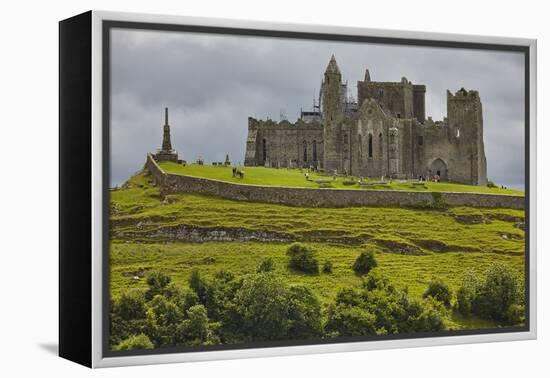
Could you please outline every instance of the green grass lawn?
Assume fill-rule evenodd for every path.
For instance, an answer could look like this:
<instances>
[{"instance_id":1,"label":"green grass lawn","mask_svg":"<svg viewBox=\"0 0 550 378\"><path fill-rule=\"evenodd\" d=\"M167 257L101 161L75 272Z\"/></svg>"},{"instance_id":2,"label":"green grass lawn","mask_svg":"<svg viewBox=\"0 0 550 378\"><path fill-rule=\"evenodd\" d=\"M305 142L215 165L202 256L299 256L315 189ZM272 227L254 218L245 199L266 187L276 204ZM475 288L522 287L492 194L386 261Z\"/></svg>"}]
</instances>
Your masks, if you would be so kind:
<instances>
[{"instance_id":1,"label":"green grass lawn","mask_svg":"<svg viewBox=\"0 0 550 378\"><path fill-rule=\"evenodd\" d=\"M281 168L281 169L261 167L237 167L245 171L245 177L241 179L232 177L232 167L193 164L183 165L170 162L161 162L160 165L165 172L169 173L187 175L243 184L271 186L304 187L316 188L329 185L333 188L338 189L383 190L416 191L441 192L469 192L499 194L506 194L524 196L523 192L511 189L490 188L485 186L478 186L444 182L428 182L423 185L414 184L410 181L404 182L396 180L386 184L378 184L380 177L367 179L372 183L368 185L344 185L344 181L358 181L358 177L338 177L333 181L331 176L319 175L313 172L309 173L309 181L304 177L305 170ZM315 182L319 179L323 182Z\"/></svg>"},{"instance_id":2,"label":"green grass lawn","mask_svg":"<svg viewBox=\"0 0 550 378\"><path fill-rule=\"evenodd\" d=\"M133 278L145 270L155 268L166 270L178 284L186 285L191 269L198 268L208 277L221 268L239 275L253 273L258 263L265 257L272 257L278 270L289 283L301 283L315 291L325 307L332 300L338 289L344 286L360 286L361 280L352 273L351 265L361 250L370 249L374 251L381 270L399 287L408 289L411 295L420 297L432 277L440 277L456 290L465 271L471 269L481 273L492 261L506 264L523 276L524 262L524 212L519 210L456 207L440 210L370 207L338 208L303 208L280 205L235 201L189 193L181 193L162 197L148 175L140 174L131 178L122 189L111 191L111 293L115 297L128 288L144 286L144 280ZM177 242L169 238L151 237L156 231L181 226L202 229L232 228L248 232L267 231L309 244L315 248L321 265L329 259L333 264L333 274L306 275L286 270L286 252L289 242L210 242L201 243ZM493 323L453 315L452 326L456 328L493 327ZM413 255L396 253L402 246L412 246L420 253ZM208 168L224 172L225 168Z\"/></svg>"}]
</instances>

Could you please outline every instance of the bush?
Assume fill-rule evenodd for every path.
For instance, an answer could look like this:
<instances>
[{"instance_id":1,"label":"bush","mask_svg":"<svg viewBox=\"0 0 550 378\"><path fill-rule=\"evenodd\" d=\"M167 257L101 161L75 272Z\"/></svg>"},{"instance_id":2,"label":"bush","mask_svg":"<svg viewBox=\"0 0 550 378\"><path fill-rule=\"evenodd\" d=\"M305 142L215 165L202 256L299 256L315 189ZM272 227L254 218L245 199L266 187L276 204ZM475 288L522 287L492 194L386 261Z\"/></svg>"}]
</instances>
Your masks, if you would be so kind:
<instances>
[{"instance_id":1,"label":"bush","mask_svg":"<svg viewBox=\"0 0 550 378\"><path fill-rule=\"evenodd\" d=\"M241 288L237 291L234 302L235 318L231 324L226 324L226 326L231 328L234 333L240 334L243 341L256 341L279 340L286 338L288 334L289 324L287 317L288 311L287 288L282 278L271 273L261 273L251 276L244 280Z\"/></svg>"},{"instance_id":2,"label":"bush","mask_svg":"<svg viewBox=\"0 0 550 378\"><path fill-rule=\"evenodd\" d=\"M149 286L149 290L146 293L146 299L151 300L155 296L163 293L165 288L170 284L171 280L170 276L163 272L158 270L153 270L146 273L146 282Z\"/></svg>"},{"instance_id":3,"label":"bush","mask_svg":"<svg viewBox=\"0 0 550 378\"><path fill-rule=\"evenodd\" d=\"M511 304L506 313L505 318L506 322L510 325L517 325L522 324L525 320L525 308L523 305L517 304Z\"/></svg>"},{"instance_id":4,"label":"bush","mask_svg":"<svg viewBox=\"0 0 550 378\"><path fill-rule=\"evenodd\" d=\"M394 289L391 285L388 278L383 275L378 269L372 269L366 276L363 281L363 285L366 290L385 289L392 291Z\"/></svg>"},{"instance_id":5,"label":"bush","mask_svg":"<svg viewBox=\"0 0 550 378\"><path fill-rule=\"evenodd\" d=\"M333 272L333 265L331 261L326 261L323 265L323 266L322 270L324 274L325 273L329 274Z\"/></svg>"},{"instance_id":6,"label":"bush","mask_svg":"<svg viewBox=\"0 0 550 378\"><path fill-rule=\"evenodd\" d=\"M274 271L275 269L275 264L272 258L266 258L261 261L257 268L257 273L268 272Z\"/></svg>"},{"instance_id":7,"label":"bush","mask_svg":"<svg viewBox=\"0 0 550 378\"><path fill-rule=\"evenodd\" d=\"M140 289L132 289L123 293L118 300L113 303L112 312L117 315L122 319L127 321L131 320L140 319L144 319L146 316L146 308L144 291Z\"/></svg>"},{"instance_id":8,"label":"bush","mask_svg":"<svg viewBox=\"0 0 550 378\"><path fill-rule=\"evenodd\" d=\"M294 243L287 249L287 255L290 257L288 265L292 269L306 273L315 274L319 273L319 264L315 254L314 250L300 243Z\"/></svg>"},{"instance_id":9,"label":"bush","mask_svg":"<svg viewBox=\"0 0 550 378\"><path fill-rule=\"evenodd\" d=\"M203 304L205 303L206 299L207 284L205 280L203 280L198 269L196 268L192 270L189 280L189 285L191 289L195 292L198 297L200 302Z\"/></svg>"},{"instance_id":10,"label":"bush","mask_svg":"<svg viewBox=\"0 0 550 378\"><path fill-rule=\"evenodd\" d=\"M495 188L498 186L492 181L487 181L487 187L491 188Z\"/></svg>"},{"instance_id":11,"label":"bush","mask_svg":"<svg viewBox=\"0 0 550 378\"><path fill-rule=\"evenodd\" d=\"M115 350L122 350L143 349L153 349L154 345L149 338L149 337L144 334L137 335L133 335L122 341L113 348Z\"/></svg>"},{"instance_id":12,"label":"bush","mask_svg":"<svg viewBox=\"0 0 550 378\"><path fill-rule=\"evenodd\" d=\"M511 305L517 303L520 297L518 280L515 273L509 268L501 264L493 263L486 272L486 276L485 280L480 287L474 299L472 309L475 314L481 317L500 321L505 320L507 311Z\"/></svg>"},{"instance_id":13,"label":"bush","mask_svg":"<svg viewBox=\"0 0 550 378\"><path fill-rule=\"evenodd\" d=\"M440 302L447 307L451 307L450 306L452 295L451 290L448 285L444 283L441 279L433 279L429 284L427 290L423 293L423 298L431 297Z\"/></svg>"},{"instance_id":14,"label":"bush","mask_svg":"<svg viewBox=\"0 0 550 378\"><path fill-rule=\"evenodd\" d=\"M292 339L304 339L322 336L323 332L321 313L321 306L319 301L315 295L307 288L303 286L291 286L288 292L288 318L289 324L288 333L288 337Z\"/></svg>"},{"instance_id":15,"label":"bush","mask_svg":"<svg viewBox=\"0 0 550 378\"><path fill-rule=\"evenodd\" d=\"M521 292L521 284L518 280L515 273L509 268L501 264L494 263L489 267L485 273L485 278L481 279L471 272L466 273L461 286L457 292L457 308L460 313L466 316L473 314L485 319L489 319L499 321L507 321L510 317L513 321L517 320L518 308L509 308L514 305L521 305L523 296Z\"/></svg>"},{"instance_id":16,"label":"bush","mask_svg":"<svg viewBox=\"0 0 550 378\"><path fill-rule=\"evenodd\" d=\"M369 273L371 270L377 266L377 262L374 255L373 251L367 251L363 252L358 256L353 265L353 269L356 274L361 276Z\"/></svg>"},{"instance_id":17,"label":"bush","mask_svg":"<svg viewBox=\"0 0 550 378\"><path fill-rule=\"evenodd\" d=\"M341 304L334 307L329 308L328 315L328 319L325 327L326 331L331 333L335 336L363 336L376 334L376 316L363 308L344 305Z\"/></svg>"}]
</instances>

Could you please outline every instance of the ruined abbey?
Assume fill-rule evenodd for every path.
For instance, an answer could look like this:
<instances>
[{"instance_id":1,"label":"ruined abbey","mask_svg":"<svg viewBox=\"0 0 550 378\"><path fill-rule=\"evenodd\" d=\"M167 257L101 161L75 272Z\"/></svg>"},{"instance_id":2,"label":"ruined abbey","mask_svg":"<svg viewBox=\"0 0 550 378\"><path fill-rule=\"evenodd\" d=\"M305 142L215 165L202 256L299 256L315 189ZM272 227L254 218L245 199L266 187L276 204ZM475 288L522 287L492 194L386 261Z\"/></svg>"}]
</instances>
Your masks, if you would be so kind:
<instances>
[{"instance_id":1,"label":"ruined abbey","mask_svg":"<svg viewBox=\"0 0 550 378\"><path fill-rule=\"evenodd\" d=\"M416 178L420 176L430 178L437 176L442 180L478 185L485 185L487 181L483 134L482 105L477 91L461 89L454 94L447 90L447 117L440 122L425 117L425 85L413 84L404 77L398 82L373 82L367 69L363 81L358 81L356 101L347 96L347 84L343 82L341 72L333 55L324 74L318 104L310 111L302 111L300 117L296 122L248 119L248 134L246 145L245 165L252 166L285 167L313 167L331 173L368 177Z\"/></svg>"}]
</instances>

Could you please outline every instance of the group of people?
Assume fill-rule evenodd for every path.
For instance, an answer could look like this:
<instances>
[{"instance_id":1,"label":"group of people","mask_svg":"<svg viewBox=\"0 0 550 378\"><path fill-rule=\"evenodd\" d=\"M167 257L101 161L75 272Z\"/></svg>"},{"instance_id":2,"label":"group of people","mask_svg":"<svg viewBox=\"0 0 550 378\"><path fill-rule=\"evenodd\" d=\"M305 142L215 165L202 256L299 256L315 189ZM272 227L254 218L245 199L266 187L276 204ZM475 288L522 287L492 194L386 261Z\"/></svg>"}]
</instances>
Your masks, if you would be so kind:
<instances>
[{"instance_id":1,"label":"group of people","mask_svg":"<svg viewBox=\"0 0 550 378\"><path fill-rule=\"evenodd\" d=\"M441 180L440 176L436 174L431 179L431 180L425 176L422 175L418 176L418 182L425 182L429 181L436 182L436 183L441 181Z\"/></svg>"}]
</instances>

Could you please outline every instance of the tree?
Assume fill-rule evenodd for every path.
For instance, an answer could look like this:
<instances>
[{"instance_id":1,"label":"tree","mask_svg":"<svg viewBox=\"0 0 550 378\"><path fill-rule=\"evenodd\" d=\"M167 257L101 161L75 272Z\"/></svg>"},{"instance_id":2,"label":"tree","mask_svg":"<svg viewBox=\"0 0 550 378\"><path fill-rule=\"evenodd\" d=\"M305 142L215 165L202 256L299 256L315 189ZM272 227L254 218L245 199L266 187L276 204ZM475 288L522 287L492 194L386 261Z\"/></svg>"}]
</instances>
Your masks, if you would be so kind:
<instances>
[{"instance_id":1,"label":"tree","mask_svg":"<svg viewBox=\"0 0 550 378\"><path fill-rule=\"evenodd\" d=\"M288 266L292 269L306 273L315 274L319 273L319 264L313 249L303 244L299 243L294 243L287 249L287 254L289 257L289 261Z\"/></svg>"},{"instance_id":2,"label":"tree","mask_svg":"<svg viewBox=\"0 0 550 378\"><path fill-rule=\"evenodd\" d=\"M149 286L149 290L146 293L146 299L151 300L155 296L160 294L161 296L164 292L164 289L168 286L171 281L171 277L165 273L159 270L152 270L146 273L146 281Z\"/></svg>"},{"instance_id":3,"label":"tree","mask_svg":"<svg viewBox=\"0 0 550 378\"><path fill-rule=\"evenodd\" d=\"M353 265L353 269L356 274L360 276L367 274L374 268L378 265L374 254L372 251L365 251L360 254L355 261Z\"/></svg>"},{"instance_id":4,"label":"tree","mask_svg":"<svg viewBox=\"0 0 550 378\"><path fill-rule=\"evenodd\" d=\"M325 327L326 331L336 336L359 336L372 335L376 334L376 316L368 311L360 307L342 304L341 304L329 308L328 314L328 319Z\"/></svg>"},{"instance_id":5,"label":"tree","mask_svg":"<svg viewBox=\"0 0 550 378\"><path fill-rule=\"evenodd\" d=\"M153 349L154 345L146 334L140 334L138 335L134 335L130 336L122 341L113 348L115 350L123 350L144 349Z\"/></svg>"},{"instance_id":6,"label":"tree","mask_svg":"<svg viewBox=\"0 0 550 378\"><path fill-rule=\"evenodd\" d=\"M178 344L191 345L197 345L204 344L209 339L210 333L209 321L206 308L202 305L196 305L187 310L186 318L177 326Z\"/></svg>"},{"instance_id":7,"label":"tree","mask_svg":"<svg viewBox=\"0 0 550 378\"><path fill-rule=\"evenodd\" d=\"M287 297L287 289L282 278L271 273L261 273L246 278L243 282L242 287L237 291L234 302L235 320L236 324L225 324L225 326L231 327L233 332L240 334L244 341L258 341L277 340L284 339L288 334L289 324L287 317L289 305Z\"/></svg>"},{"instance_id":8,"label":"tree","mask_svg":"<svg viewBox=\"0 0 550 378\"><path fill-rule=\"evenodd\" d=\"M290 323L288 333L289 338L298 339L304 339L322 336L323 330L321 316L321 308L320 303L316 296L307 288L303 286L291 286L287 293L288 303L288 313L287 318Z\"/></svg>"},{"instance_id":9,"label":"tree","mask_svg":"<svg viewBox=\"0 0 550 378\"><path fill-rule=\"evenodd\" d=\"M208 284L201 276L199 270L195 268L192 270L191 275L189 279L189 285L192 290L196 293L201 303L205 305L206 297L206 293Z\"/></svg>"},{"instance_id":10,"label":"tree","mask_svg":"<svg viewBox=\"0 0 550 378\"><path fill-rule=\"evenodd\" d=\"M507 312L510 306L517 303L520 297L518 280L516 275L510 268L498 263L494 263L487 269L485 279L479 288L477 295L474 299L472 309L475 314L481 317L500 321L505 320Z\"/></svg>"},{"instance_id":11,"label":"tree","mask_svg":"<svg viewBox=\"0 0 550 378\"><path fill-rule=\"evenodd\" d=\"M449 286L440 279L434 278L429 284L426 290L423 295L423 298L431 297L440 302L447 307L450 307L452 296L452 292Z\"/></svg>"},{"instance_id":12,"label":"tree","mask_svg":"<svg viewBox=\"0 0 550 378\"><path fill-rule=\"evenodd\" d=\"M468 270L465 274L462 280L462 284L457 291L457 299L456 306L458 311L464 316L471 316L473 308L473 303L477 295L479 289L481 285L481 281L474 271Z\"/></svg>"}]
</instances>

